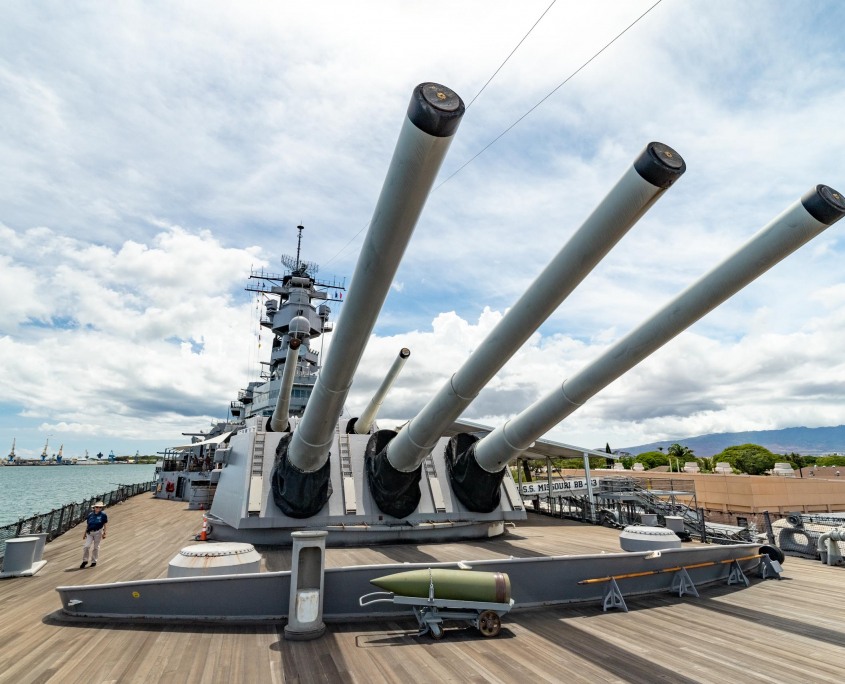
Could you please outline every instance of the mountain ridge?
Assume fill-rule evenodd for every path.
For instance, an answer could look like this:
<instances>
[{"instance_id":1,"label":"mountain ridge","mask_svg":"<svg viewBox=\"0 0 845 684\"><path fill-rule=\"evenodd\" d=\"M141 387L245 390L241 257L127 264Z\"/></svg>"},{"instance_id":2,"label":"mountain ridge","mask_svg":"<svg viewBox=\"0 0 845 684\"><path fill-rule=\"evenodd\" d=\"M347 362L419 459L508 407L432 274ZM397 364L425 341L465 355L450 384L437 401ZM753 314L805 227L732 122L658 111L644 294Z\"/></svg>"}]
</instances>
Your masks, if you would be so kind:
<instances>
[{"instance_id":1,"label":"mountain ridge","mask_svg":"<svg viewBox=\"0 0 845 684\"><path fill-rule=\"evenodd\" d=\"M786 454L794 452L803 455L819 456L834 453L845 453L845 425L811 428L802 426L779 429L708 434L685 438L666 440L635 446L623 447L618 450L635 455L660 448L665 449L675 443L688 447L699 457L709 457L722 452L726 447L749 443L760 445L775 453Z\"/></svg>"}]
</instances>

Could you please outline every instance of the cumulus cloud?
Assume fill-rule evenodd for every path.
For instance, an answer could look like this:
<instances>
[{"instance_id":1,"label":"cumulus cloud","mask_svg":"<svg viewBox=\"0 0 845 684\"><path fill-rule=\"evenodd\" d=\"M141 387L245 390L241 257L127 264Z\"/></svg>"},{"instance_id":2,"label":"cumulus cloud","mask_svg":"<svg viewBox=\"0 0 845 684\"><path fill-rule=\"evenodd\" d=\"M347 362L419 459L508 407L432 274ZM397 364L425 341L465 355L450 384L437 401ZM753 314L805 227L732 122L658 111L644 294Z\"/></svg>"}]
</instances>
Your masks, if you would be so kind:
<instances>
[{"instance_id":1,"label":"cumulus cloud","mask_svg":"<svg viewBox=\"0 0 845 684\"><path fill-rule=\"evenodd\" d=\"M813 332L801 331L789 334L747 334L737 339L715 339L692 332L684 333L594 397L551 432L549 437L594 448L609 442L617 447L661 439L735 430L738 424L747 430L781 428L798 424L816 426L837 423L844 404L839 391L845 379L845 364L840 359L838 342L845 331L841 325L830 325L820 334L814 321ZM414 416L461 365L502 314L488 310L475 324L448 313L437 320L429 331L372 340L349 401L353 411L362 409L402 343L412 348L412 356L382 410L392 423ZM464 418L496 426L560 386L566 378L593 363L607 347L600 341L588 343L562 335L546 337L536 333L499 373L464 413Z\"/></svg>"},{"instance_id":2,"label":"cumulus cloud","mask_svg":"<svg viewBox=\"0 0 845 684\"><path fill-rule=\"evenodd\" d=\"M0 437L41 448L43 433L139 440L158 447L224 411L237 389L257 375L256 310L240 291L251 264L279 271L278 254L295 251L295 225L305 224L304 257L321 264L320 275L351 276L414 84L435 79L470 101L549 4L478 1L447 4L416 1L357 5L334 1L293 8L263 3L122 3L91 12L29 2L4 8L0 31L0 157L0 352L4 365ZM842 90L829 87L845 78L840 27L845 11L838 3L774 6L761 0L722 8L663 3L487 149L495 139L654 3L601 1L587 5L557 4L467 111L397 275L350 395L350 408L364 405L401 345L414 352L384 411L405 419L459 366L652 139L672 145L685 157L689 170L541 327L480 395L466 417L500 422L557 385L737 247L817 182L843 188ZM558 428L556 437L590 446L637 442L714 431L841 423L836 387L843 373L836 351L844 326L841 228L834 227L600 394Z\"/></svg>"},{"instance_id":3,"label":"cumulus cloud","mask_svg":"<svg viewBox=\"0 0 845 684\"><path fill-rule=\"evenodd\" d=\"M181 431L197 429L213 417L224 417L228 399L249 374L251 303L240 291L251 266L264 265L255 249L224 248L206 231L193 234L175 226L154 235L149 245L128 241L116 250L36 229L20 233L5 229L15 265L16 282L2 281L2 301L17 304L3 320L0 353L4 370L0 383L5 402L17 415L17 420L51 433L85 436L90 440L106 437L141 440L178 439ZM195 428L188 424L189 418L199 424Z\"/></svg>"}]
</instances>

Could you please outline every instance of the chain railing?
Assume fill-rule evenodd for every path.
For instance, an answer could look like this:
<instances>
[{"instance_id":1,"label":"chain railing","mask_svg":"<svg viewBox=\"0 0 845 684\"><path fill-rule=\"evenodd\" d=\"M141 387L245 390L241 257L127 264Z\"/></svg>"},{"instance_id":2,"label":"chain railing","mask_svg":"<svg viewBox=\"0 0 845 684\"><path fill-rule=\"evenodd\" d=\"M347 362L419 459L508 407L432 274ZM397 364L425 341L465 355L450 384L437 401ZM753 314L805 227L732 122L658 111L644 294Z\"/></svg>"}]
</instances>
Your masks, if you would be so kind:
<instances>
[{"instance_id":1,"label":"chain railing","mask_svg":"<svg viewBox=\"0 0 845 684\"><path fill-rule=\"evenodd\" d=\"M765 517L764 530L770 543L777 544L786 554L817 559L821 556L821 550L818 543L821 536L837 529L845 529L845 517L821 514L796 512L787 514L783 519L772 522L767 511ZM835 541L841 555L845 555L845 541Z\"/></svg>"},{"instance_id":2,"label":"chain railing","mask_svg":"<svg viewBox=\"0 0 845 684\"><path fill-rule=\"evenodd\" d=\"M78 503L71 503L46 513L36 515L29 518L21 518L18 522L0 527L0 541L3 545L0 549L0 560L5 556L5 543L7 539L41 533L47 533L47 542L52 540L71 529L84 520L91 511L94 502L102 500L106 507L119 503L133 496L143 493L152 491L156 483L152 481L148 482L126 485L121 485L116 489L84 500Z\"/></svg>"}]
</instances>

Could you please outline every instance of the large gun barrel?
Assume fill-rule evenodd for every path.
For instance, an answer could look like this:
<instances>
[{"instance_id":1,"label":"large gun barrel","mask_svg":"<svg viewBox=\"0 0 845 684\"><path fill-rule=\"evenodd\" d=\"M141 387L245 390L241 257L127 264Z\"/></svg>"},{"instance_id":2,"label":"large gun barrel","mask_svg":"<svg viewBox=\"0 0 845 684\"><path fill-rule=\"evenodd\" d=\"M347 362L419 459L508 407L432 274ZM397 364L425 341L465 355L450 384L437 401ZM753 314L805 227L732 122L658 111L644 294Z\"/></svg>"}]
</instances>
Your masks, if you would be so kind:
<instances>
[{"instance_id":1,"label":"large gun barrel","mask_svg":"<svg viewBox=\"0 0 845 684\"><path fill-rule=\"evenodd\" d=\"M414 89L393 157L362 248L329 353L301 421L289 441L283 441L284 455L278 458L274 489L276 504L288 515L308 517L320 510L328 496L328 459L335 428L365 346L439 169L465 110L460 97L448 88L434 83L423 83ZM321 484L316 493L312 483L301 488L293 482L318 471Z\"/></svg>"},{"instance_id":2,"label":"large gun barrel","mask_svg":"<svg viewBox=\"0 0 845 684\"><path fill-rule=\"evenodd\" d=\"M418 470L443 433L460 415L489 381L637 221L685 171L686 166L680 155L665 144L652 141L643 151L573 236L457 372L448 380L434 397L396 436L370 465L370 490L382 510L403 517L415 509L418 494L415 489ZM407 489L408 497L396 497L396 487Z\"/></svg>"},{"instance_id":3,"label":"large gun barrel","mask_svg":"<svg viewBox=\"0 0 845 684\"><path fill-rule=\"evenodd\" d=\"M731 256L697 281L637 328L609 348L597 359L553 391L470 447L463 456L464 460L474 460L478 468L465 467L467 477L456 488L468 496L474 474L481 480L492 474L504 472L505 466L538 439L598 392L756 278L845 215L845 197L826 185L817 185L757 233L754 237ZM456 484L453 471L453 490Z\"/></svg>"},{"instance_id":4,"label":"large gun barrel","mask_svg":"<svg viewBox=\"0 0 845 684\"><path fill-rule=\"evenodd\" d=\"M381 406L386 396L405 364L411 353L409 349L402 348L380 386L361 415L351 421L351 429L357 434L367 434L370 430Z\"/></svg>"}]
</instances>

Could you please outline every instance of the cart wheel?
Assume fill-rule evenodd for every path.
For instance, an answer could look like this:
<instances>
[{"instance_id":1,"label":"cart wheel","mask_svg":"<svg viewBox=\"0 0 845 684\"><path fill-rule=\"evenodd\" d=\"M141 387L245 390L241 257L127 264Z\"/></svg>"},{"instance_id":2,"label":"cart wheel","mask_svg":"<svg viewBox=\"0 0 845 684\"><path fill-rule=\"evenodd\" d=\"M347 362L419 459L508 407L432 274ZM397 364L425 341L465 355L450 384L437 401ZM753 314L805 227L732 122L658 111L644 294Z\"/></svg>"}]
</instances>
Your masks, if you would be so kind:
<instances>
[{"instance_id":1,"label":"cart wheel","mask_svg":"<svg viewBox=\"0 0 845 684\"><path fill-rule=\"evenodd\" d=\"M443 638L444 632L442 628L439 624L434 623L429 625L429 631L431 638L435 640L439 640Z\"/></svg>"},{"instance_id":2,"label":"cart wheel","mask_svg":"<svg viewBox=\"0 0 845 684\"><path fill-rule=\"evenodd\" d=\"M498 614L490 610L488 610L481 613L478 620L478 628L481 634L486 637L494 637L498 635L501 629L501 620Z\"/></svg>"}]
</instances>

